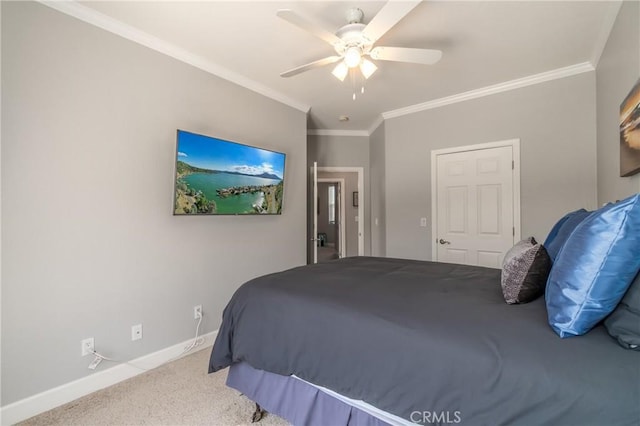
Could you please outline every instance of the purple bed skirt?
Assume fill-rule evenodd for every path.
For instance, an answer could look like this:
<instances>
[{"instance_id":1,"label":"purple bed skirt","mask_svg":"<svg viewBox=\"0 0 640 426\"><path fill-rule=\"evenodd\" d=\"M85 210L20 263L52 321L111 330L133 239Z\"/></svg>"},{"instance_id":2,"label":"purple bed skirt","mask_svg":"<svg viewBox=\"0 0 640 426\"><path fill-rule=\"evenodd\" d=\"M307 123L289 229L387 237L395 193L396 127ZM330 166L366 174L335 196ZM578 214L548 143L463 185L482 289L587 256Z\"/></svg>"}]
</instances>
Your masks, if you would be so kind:
<instances>
[{"instance_id":1,"label":"purple bed skirt","mask_svg":"<svg viewBox=\"0 0 640 426\"><path fill-rule=\"evenodd\" d=\"M245 362L230 365L227 380L227 385L239 391L258 404L268 412L279 416L296 426L300 425L311 426L324 426L328 425L337 426L388 426L389 424L374 416L348 404L336 398L308 383L293 377L284 376L256 369Z\"/></svg>"}]
</instances>

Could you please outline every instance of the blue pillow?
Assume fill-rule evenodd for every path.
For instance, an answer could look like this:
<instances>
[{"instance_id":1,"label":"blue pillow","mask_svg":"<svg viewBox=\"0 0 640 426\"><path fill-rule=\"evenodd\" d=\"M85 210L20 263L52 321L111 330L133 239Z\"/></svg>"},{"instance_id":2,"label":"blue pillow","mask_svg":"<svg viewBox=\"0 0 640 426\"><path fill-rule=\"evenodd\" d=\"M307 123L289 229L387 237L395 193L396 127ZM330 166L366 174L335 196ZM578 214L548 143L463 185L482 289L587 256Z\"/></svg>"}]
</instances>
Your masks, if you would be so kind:
<instances>
[{"instance_id":1,"label":"blue pillow","mask_svg":"<svg viewBox=\"0 0 640 426\"><path fill-rule=\"evenodd\" d=\"M576 227L588 216L592 213L584 209L580 209L567 214L557 222L551 230L544 243L543 244L552 261L555 262L557 255L564 244Z\"/></svg>"},{"instance_id":2,"label":"blue pillow","mask_svg":"<svg viewBox=\"0 0 640 426\"><path fill-rule=\"evenodd\" d=\"M640 193L614 204L608 205L594 212L575 228L558 254L548 279L545 297L549 323L556 333L562 338L585 333L612 312L623 296L640 268Z\"/></svg>"}]
</instances>

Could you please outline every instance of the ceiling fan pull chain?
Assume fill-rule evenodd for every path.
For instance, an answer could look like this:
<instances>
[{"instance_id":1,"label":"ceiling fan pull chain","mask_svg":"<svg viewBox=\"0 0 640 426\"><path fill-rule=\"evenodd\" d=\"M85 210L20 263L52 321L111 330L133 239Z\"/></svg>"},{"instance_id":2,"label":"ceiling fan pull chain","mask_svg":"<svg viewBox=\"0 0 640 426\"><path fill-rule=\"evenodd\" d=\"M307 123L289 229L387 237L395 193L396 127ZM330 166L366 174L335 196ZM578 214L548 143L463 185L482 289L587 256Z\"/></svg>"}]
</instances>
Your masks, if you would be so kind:
<instances>
[{"instance_id":1,"label":"ceiling fan pull chain","mask_svg":"<svg viewBox=\"0 0 640 426\"><path fill-rule=\"evenodd\" d=\"M355 101L356 99L356 77L355 68L350 68L350 75L353 91L352 99Z\"/></svg>"}]
</instances>

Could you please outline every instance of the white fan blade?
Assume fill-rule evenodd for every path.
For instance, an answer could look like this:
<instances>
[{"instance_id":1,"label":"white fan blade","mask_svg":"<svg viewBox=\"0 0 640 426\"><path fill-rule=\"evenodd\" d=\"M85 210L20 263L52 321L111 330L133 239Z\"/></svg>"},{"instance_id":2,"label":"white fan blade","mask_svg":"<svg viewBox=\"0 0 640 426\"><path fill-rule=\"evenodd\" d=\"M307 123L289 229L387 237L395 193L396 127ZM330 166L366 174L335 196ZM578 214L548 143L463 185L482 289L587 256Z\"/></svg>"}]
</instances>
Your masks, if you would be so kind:
<instances>
[{"instance_id":1,"label":"white fan blade","mask_svg":"<svg viewBox=\"0 0 640 426\"><path fill-rule=\"evenodd\" d=\"M362 34L370 41L374 43L401 20L405 16L419 4L422 0L398 0L400 1L389 0L364 29Z\"/></svg>"},{"instance_id":2,"label":"white fan blade","mask_svg":"<svg viewBox=\"0 0 640 426\"><path fill-rule=\"evenodd\" d=\"M334 46L343 43L341 39L334 34L324 29L318 25L307 20L289 9L282 9L277 11L276 15L290 23L300 28L309 32Z\"/></svg>"},{"instance_id":3,"label":"white fan blade","mask_svg":"<svg viewBox=\"0 0 640 426\"><path fill-rule=\"evenodd\" d=\"M426 49L391 47L378 46L371 50L370 55L372 59L381 60L407 62L430 65L434 64L440 60L442 56L442 51L438 50Z\"/></svg>"},{"instance_id":4,"label":"white fan blade","mask_svg":"<svg viewBox=\"0 0 640 426\"><path fill-rule=\"evenodd\" d=\"M287 71L280 74L281 77L290 77L296 75L314 68L322 67L323 66L334 63L342 59L342 57L338 56L331 56L300 66L295 68Z\"/></svg>"}]
</instances>

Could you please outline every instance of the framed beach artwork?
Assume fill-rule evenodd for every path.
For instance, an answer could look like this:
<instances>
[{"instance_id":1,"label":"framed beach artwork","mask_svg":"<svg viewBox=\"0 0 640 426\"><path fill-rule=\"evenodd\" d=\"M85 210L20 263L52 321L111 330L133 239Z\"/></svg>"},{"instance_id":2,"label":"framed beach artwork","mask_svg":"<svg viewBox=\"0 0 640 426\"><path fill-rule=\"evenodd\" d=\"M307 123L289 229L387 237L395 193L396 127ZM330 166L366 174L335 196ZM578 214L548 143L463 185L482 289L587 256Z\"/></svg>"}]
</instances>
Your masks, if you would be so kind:
<instances>
[{"instance_id":1,"label":"framed beach artwork","mask_svg":"<svg viewBox=\"0 0 640 426\"><path fill-rule=\"evenodd\" d=\"M630 92L621 104L620 109L620 176L624 177L633 175L640 172L640 78Z\"/></svg>"}]
</instances>

